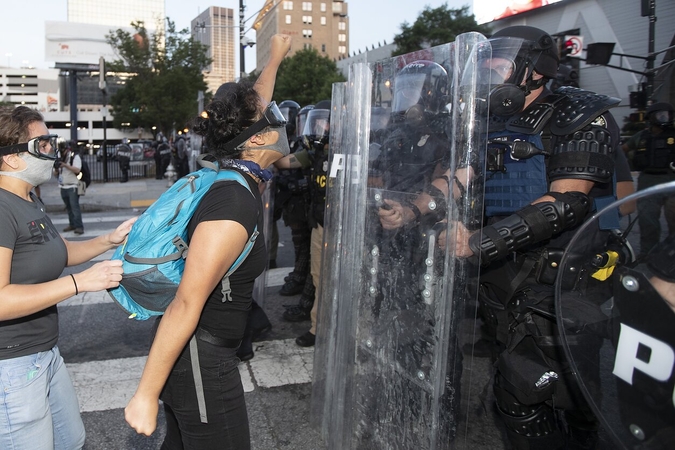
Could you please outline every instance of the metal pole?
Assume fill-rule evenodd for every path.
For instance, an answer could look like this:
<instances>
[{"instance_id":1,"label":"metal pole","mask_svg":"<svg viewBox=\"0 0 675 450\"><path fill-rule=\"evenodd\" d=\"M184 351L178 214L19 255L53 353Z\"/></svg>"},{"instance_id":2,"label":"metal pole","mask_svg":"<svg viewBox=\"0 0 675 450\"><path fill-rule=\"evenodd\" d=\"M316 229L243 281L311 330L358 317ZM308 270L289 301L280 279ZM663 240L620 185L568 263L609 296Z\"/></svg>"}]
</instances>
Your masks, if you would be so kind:
<instances>
[{"instance_id":1,"label":"metal pole","mask_svg":"<svg viewBox=\"0 0 675 450\"><path fill-rule=\"evenodd\" d=\"M77 103L77 73L74 69L69 71L70 78L69 82L70 88L69 96L70 108L70 119L71 123L70 130L70 139L76 143L78 139L77 124L78 126Z\"/></svg>"},{"instance_id":2,"label":"metal pole","mask_svg":"<svg viewBox=\"0 0 675 450\"><path fill-rule=\"evenodd\" d=\"M654 75L655 47L655 24L656 20L655 11L655 0L649 0L649 29L648 52L648 57L646 65L646 76L647 80L646 93L646 97L648 101L652 101L652 97L655 74Z\"/></svg>"},{"instance_id":3,"label":"metal pole","mask_svg":"<svg viewBox=\"0 0 675 450\"><path fill-rule=\"evenodd\" d=\"M239 44L240 54L240 78L244 78L246 76L245 65L245 56L244 52L245 46L243 41L245 32L244 25L244 12L245 8L244 4L244 0L239 0L239 20L240 40Z\"/></svg>"}]
</instances>

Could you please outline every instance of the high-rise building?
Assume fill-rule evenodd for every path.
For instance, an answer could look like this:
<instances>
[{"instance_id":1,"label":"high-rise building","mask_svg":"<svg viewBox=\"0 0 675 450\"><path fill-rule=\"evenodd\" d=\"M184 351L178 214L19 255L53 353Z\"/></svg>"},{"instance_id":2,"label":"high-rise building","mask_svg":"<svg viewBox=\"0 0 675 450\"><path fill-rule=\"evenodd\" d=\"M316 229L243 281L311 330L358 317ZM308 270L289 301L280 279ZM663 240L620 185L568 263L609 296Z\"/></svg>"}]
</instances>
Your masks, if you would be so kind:
<instances>
[{"instance_id":1,"label":"high-rise building","mask_svg":"<svg viewBox=\"0 0 675 450\"><path fill-rule=\"evenodd\" d=\"M275 34L280 33L292 36L293 44L290 56L300 49L315 48L320 55L336 60L349 56L349 23L347 2L340 0L315 0L307 1L285 0L267 0L257 17L253 27L256 31L256 58L257 68L261 69L268 59L270 51L270 38Z\"/></svg>"},{"instance_id":2,"label":"high-rise building","mask_svg":"<svg viewBox=\"0 0 675 450\"><path fill-rule=\"evenodd\" d=\"M204 71L204 75L209 91L214 92L223 83L235 80L235 50L238 46L234 39L235 33L234 10L229 8L211 6L190 22L194 39L209 47L206 55L212 59L212 63Z\"/></svg>"},{"instance_id":3,"label":"high-rise building","mask_svg":"<svg viewBox=\"0 0 675 450\"><path fill-rule=\"evenodd\" d=\"M68 0L68 8L67 12L68 22L72 22L115 26L120 27L130 27L131 21L143 21L147 30L155 30L158 24L163 26L165 17L165 0Z\"/></svg>"}]
</instances>

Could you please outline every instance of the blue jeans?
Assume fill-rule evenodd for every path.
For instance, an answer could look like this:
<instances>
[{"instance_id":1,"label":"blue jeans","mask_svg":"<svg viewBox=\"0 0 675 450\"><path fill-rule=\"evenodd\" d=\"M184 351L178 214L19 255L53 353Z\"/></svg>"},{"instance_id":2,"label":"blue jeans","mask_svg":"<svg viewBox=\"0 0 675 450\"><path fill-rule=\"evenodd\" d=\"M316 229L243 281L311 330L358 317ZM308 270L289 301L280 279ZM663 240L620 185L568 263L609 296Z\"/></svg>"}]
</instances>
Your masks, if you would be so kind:
<instances>
[{"instance_id":1,"label":"blue jeans","mask_svg":"<svg viewBox=\"0 0 675 450\"><path fill-rule=\"evenodd\" d=\"M220 347L198 340L198 352L206 404L208 423L201 423L198 407L194 378L191 368L189 344L184 350L175 365L160 397L164 403L167 426L166 435L161 450L250 450L250 433L242 383L238 368L239 359L235 356L238 350Z\"/></svg>"},{"instance_id":2,"label":"blue jeans","mask_svg":"<svg viewBox=\"0 0 675 450\"><path fill-rule=\"evenodd\" d=\"M77 187L73 188L61 189L61 196L66 207L70 226L76 229L83 229L83 225L81 212L79 202L79 196L77 192Z\"/></svg>"},{"instance_id":3,"label":"blue jeans","mask_svg":"<svg viewBox=\"0 0 675 450\"><path fill-rule=\"evenodd\" d=\"M0 361L0 448L4 450L65 450L82 449L85 439L85 430L80 415L77 397L67 369L56 345L51 350L30 355Z\"/></svg>"}]
</instances>

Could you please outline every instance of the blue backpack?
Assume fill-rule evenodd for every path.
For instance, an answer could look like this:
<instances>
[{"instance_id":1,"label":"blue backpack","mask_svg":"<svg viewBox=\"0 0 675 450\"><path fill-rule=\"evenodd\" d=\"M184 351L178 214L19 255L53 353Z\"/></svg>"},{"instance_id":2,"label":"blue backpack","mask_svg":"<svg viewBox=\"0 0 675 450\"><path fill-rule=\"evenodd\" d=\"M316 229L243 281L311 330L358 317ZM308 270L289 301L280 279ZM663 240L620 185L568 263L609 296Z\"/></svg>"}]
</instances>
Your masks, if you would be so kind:
<instances>
[{"instance_id":1,"label":"blue backpack","mask_svg":"<svg viewBox=\"0 0 675 450\"><path fill-rule=\"evenodd\" d=\"M237 181L250 191L250 187L242 174L234 170L226 169L220 170L216 163L204 160L203 156L197 159L202 168L185 176L176 182L153 203L139 218L133 226L125 243L117 248L112 259L122 260L124 273L119 287L107 290L109 294L133 319L146 320L153 316L162 315L175 296L183 273L188 250L187 242L187 225L203 196L215 182L229 180ZM223 279L224 295L223 301L230 300L228 278L243 262L250 252L259 233L257 227L240 255L230 268Z\"/></svg>"}]
</instances>

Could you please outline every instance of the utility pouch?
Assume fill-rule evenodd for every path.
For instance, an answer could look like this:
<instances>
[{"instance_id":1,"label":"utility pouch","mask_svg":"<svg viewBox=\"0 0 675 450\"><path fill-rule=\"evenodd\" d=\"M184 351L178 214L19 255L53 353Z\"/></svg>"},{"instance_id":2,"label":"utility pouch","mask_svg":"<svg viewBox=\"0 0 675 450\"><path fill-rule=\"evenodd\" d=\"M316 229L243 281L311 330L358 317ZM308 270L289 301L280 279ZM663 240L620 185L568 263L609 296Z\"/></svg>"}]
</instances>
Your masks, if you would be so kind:
<instances>
[{"instance_id":1,"label":"utility pouch","mask_svg":"<svg viewBox=\"0 0 675 450\"><path fill-rule=\"evenodd\" d=\"M546 248L541 253L538 262L537 262L536 277L537 282L541 284L551 285L555 284L564 250L556 248Z\"/></svg>"}]
</instances>

